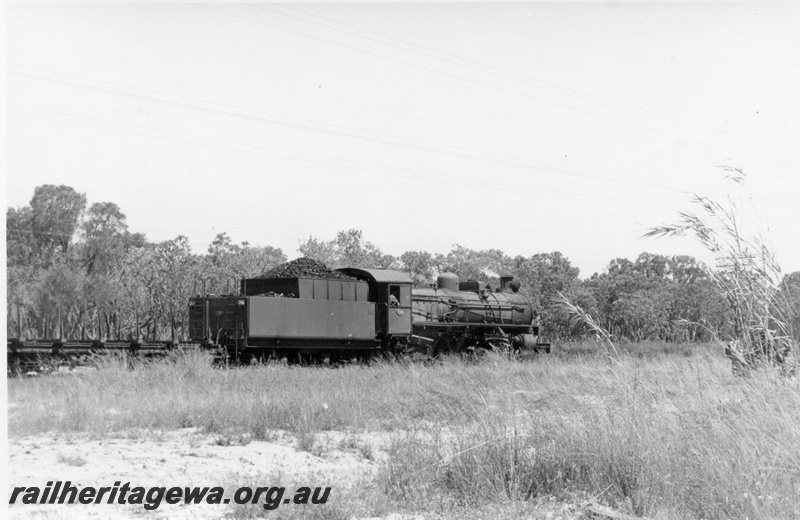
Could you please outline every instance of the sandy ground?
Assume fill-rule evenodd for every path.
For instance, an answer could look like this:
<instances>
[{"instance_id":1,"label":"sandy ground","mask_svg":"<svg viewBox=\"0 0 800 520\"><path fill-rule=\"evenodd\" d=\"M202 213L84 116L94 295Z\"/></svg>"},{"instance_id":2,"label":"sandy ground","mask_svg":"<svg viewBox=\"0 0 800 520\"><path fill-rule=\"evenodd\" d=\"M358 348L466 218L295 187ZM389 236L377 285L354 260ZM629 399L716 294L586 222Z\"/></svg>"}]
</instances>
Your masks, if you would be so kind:
<instances>
[{"instance_id":1,"label":"sandy ground","mask_svg":"<svg viewBox=\"0 0 800 520\"><path fill-rule=\"evenodd\" d=\"M36 486L43 488L48 481L69 481L78 486L113 486L115 481L130 482L132 486L222 486L226 488L226 497L230 497L238 486L287 486L287 496L298 486L332 486L332 495L345 484L357 482L374 474L380 463L367 458L355 447L351 450L337 448L343 441L334 437L318 439L319 455L299 450L293 437L280 435L271 442L254 441L244 444L237 439L201 434L191 428L172 432L100 439L83 435L55 438L40 435L9 440L9 482L14 486ZM150 517L199 519L223 517L231 506L206 504L172 505L162 504L156 511L144 511L141 505L14 505L9 508L10 518L137 518L145 514Z\"/></svg>"},{"instance_id":2,"label":"sandy ground","mask_svg":"<svg viewBox=\"0 0 800 520\"><path fill-rule=\"evenodd\" d=\"M76 434L65 436L40 435L9 439L9 486L45 486L48 481L70 481L76 486L113 486L116 481L146 488L152 486L222 486L228 499L239 486L285 486L290 497L298 486L332 486L331 495L357 496L386 461L385 447L390 441L389 434L350 434L331 432L317 434L310 452L300 449L298 439L290 434L278 433L268 441L242 442L242 438L203 434L192 428L161 433L131 432L104 437ZM233 514L232 506L207 504L173 505L162 503L156 510L148 511L141 505L125 504L57 505L21 504L21 495L8 510L8 519L36 519L109 518L220 519ZM551 502L538 504L522 503L489 506L485 509L447 514L444 518L455 520L509 518L515 519L574 520L581 518L602 518L606 515L588 515L580 506ZM380 516L364 515L350 517L359 520L439 520L443 515L384 513ZM286 504L271 513L279 513L298 506Z\"/></svg>"}]
</instances>

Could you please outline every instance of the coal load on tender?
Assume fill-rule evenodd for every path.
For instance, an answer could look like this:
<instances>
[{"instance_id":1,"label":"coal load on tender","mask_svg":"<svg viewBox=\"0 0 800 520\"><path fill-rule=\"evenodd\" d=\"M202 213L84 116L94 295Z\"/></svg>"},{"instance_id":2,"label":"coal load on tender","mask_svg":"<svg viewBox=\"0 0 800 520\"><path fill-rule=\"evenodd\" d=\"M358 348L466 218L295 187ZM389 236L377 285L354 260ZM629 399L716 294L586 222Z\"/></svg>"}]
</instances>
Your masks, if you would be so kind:
<instances>
[{"instance_id":1,"label":"coal load on tender","mask_svg":"<svg viewBox=\"0 0 800 520\"><path fill-rule=\"evenodd\" d=\"M257 278L261 279L280 278L326 278L346 280L352 280L355 279L341 272L330 269L323 263L309 258L303 257L280 265L261 274Z\"/></svg>"}]
</instances>

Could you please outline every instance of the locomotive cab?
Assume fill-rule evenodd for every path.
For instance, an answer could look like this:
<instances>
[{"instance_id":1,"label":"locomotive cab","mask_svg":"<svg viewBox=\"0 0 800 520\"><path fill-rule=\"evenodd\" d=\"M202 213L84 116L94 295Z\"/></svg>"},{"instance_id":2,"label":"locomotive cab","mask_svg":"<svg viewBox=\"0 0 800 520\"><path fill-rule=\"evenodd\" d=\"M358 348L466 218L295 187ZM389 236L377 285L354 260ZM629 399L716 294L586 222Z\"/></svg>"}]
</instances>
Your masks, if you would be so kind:
<instances>
[{"instance_id":1,"label":"locomotive cab","mask_svg":"<svg viewBox=\"0 0 800 520\"><path fill-rule=\"evenodd\" d=\"M408 274L399 271L378 269L341 268L337 270L359 280L366 281L369 286L369 300L375 303L376 309L376 331L382 338L396 340L407 341L412 332L411 279Z\"/></svg>"}]
</instances>

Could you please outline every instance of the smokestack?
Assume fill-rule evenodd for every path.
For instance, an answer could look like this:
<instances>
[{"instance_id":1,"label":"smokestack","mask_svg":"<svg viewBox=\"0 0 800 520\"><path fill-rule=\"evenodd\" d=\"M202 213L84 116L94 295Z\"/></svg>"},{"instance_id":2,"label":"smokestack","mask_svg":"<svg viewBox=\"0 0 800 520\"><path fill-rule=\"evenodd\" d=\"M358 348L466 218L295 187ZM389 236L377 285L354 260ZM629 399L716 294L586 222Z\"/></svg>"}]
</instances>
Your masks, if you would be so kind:
<instances>
[{"instance_id":1,"label":"smokestack","mask_svg":"<svg viewBox=\"0 0 800 520\"><path fill-rule=\"evenodd\" d=\"M500 279L501 290L510 290L515 293L519 291L520 286L520 282L512 276L502 276Z\"/></svg>"}]
</instances>

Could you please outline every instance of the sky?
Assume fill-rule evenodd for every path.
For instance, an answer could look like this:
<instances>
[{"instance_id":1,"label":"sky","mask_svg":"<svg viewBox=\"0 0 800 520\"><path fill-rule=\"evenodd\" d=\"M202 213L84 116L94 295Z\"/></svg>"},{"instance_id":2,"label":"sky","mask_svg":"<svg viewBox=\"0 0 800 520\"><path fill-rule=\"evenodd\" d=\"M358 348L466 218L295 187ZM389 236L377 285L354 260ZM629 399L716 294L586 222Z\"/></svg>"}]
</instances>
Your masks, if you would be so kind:
<instances>
[{"instance_id":1,"label":"sky","mask_svg":"<svg viewBox=\"0 0 800 520\"><path fill-rule=\"evenodd\" d=\"M355 228L386 253L397 255L412 249L446 254L456 243L472 249L499 249L511 256L560 251L587 277L618 257L633 259L643 251L710 258L693 240L641 238L652 227L675 221L679 212L691 209L691 194L727 198L732 186L721 166L741 168L749 176L743 191L731 192L757 211L748 223L761 226L786 272L800 270L799 205L800 181L800 3L587 3L201 4L155 3L6 5L6 206L25 207L39 184L66 184L87 195L89 203L114 201L126 215L130 229L158 242L184 235L198 254L222 231L238 242L280 247L292 259L304 238L333 239L338 231Z\"/></svg>"}]
</instances>

